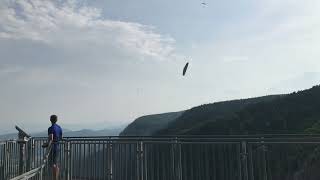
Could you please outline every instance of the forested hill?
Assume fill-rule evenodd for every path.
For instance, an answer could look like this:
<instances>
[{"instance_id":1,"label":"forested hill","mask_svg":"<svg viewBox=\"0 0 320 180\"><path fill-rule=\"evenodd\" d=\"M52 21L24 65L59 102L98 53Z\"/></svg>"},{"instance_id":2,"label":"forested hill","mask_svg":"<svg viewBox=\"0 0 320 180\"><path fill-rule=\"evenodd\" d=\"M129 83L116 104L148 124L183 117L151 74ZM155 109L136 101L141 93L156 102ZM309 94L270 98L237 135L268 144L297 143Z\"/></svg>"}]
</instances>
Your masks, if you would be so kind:
<instances>
[{"instance_id":1,"label":"forested hill","mask_svg":"<svg viewBox=\"0 0 320 180\"><path fill-rule=\"evenodd\" d=\"M184 111L180 111L182 112L175 112L159 114L143 116L138 118L135 120L124 129L120 134L120 136L149 136L156 132L157 131L163 128L166 128L168 124L169 123L179 117Z\"/></svg>"},{"instance_id":2,"label":"forested hill","mask_svg":"<svg viewBox=\"0 0 320 180\"><path fill-rule=\"evenodd\" d=\"M226 118L232 117L235 113L240 111L249 105L254 104L261 102L269 102L278 99L286 95L273 95L271 96L266 96L254 98L236 100L220 102L198 106L186 111L179 117L175 120L170 123L167 128L162 129L155 133L155 135L170 135L189 134L189 132L196 128L196 129L203 126L206 126L207 123L214 122L218 122ZM200 132L199 134L204 134Z\"/></svg>"},{"instance_id":3,"label":"forested hill","mask_svg":"<svg viewBox=\"0 0 320 180\"><path fill-rule=\"evenodd\" d=\"M287 95L277 96L266 96L267 100L257 98L255 103L251 103L247 100L233 101L224 103L229 103L229 106L224 106L220 103L208 105L204 105L187 111L173 123L168 126L170 127L157 133L160 134L177 134L200 135L227 134L257 134L280 133L287 133L291 134L296 133L320 133L320 86L314 86L313 88L306 90L292 93ZM228 109L224 111L224 107Z\"/></svg>"}]
</instances>

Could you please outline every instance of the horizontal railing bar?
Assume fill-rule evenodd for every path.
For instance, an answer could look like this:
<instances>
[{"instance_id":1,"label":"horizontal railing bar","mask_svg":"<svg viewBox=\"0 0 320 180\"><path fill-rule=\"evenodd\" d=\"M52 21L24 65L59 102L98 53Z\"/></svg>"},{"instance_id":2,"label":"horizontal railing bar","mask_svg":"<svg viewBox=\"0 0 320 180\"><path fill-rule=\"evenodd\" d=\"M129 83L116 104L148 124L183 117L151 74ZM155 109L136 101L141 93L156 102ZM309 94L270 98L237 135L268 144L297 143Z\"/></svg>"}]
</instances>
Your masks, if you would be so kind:
<instances>
[{"instance_id":1,"label":"horizontal railing bar","mask_svg":"<svg viewBox=\"0 0 320 180\"><path fill-rule=\"evenodd\" d=\"M189 138L196 137L194 138L205 137L210 137L219 138L228 137L226 138L235 137L279 137L286 137L284 136L293 137L320 137L320 134L257 134L255 135L168 135L148 136L89 136L85 137L73 136L67 136L63 138L68 139L89 139L93 138L98 139L109 139L128 138L176 138L185 137ZM40 138L47 139L47 137L32 137L35 138Z\"/></svg>"},{"instance_id":2,"label":"horizontal railing bar","mask_svg":"<svg viewBox=\"0 0 320 180\"><path fill-rule=\"evenodd\" d=\"M295 140L301 140L305 141L312 140L319 140L320 142L320 137L304 137L306 138L301 137L297 138L298 137L286 138L266 138L262 137L260 138L145 138L129 139L125 138L119 139L114 139L110 140L106 139L107 140L95 139L74 139L62 140L62 142L68 142L79 141L87 142L85 141L105 142L112 142L127 141L131 142L136 141L152 141L156 142L167 141L259 141L257 142L264 141L281 141L286 140L284 141Z\"/></svg>"},{"instance_id":3,"label":"horizontal railing bar","mask_svg":"<svg viewBox=\"0 0 320 180\"><path fill-rule=\"evenodd\" d=\"M247 137L249 138L137 138L133 139L129 138L109 139L96 139L92 138L88 139L65 139L61 140L61 142L76 141L107 141L105 142L114 141L121 141L126 140L135 141L154 140L160 141L167 140L271 140L276 139L274 140L285 139L319 139L320 141L320 137L301 137L283 138L268 138L264 137L258 138L251 138ZM33 140L43 140L41 139L33 138L35 139Z\"/></svg>"},{"instance_id":4,"label":"horizontal railing bar","mask_svg":"<svg viewBox=\"0 0 320 180\"><path fill-rule=\"evenodd\" d=\"M209 142L211 141L205 142L186 142L180 141L176 142L170 141L156 141L158 142L152 141L143 141L143 143L152 144L236 144L240 143L240 141L234 142L235 141L225 142L217 142L219 141L213 142ZM111 143L104 143L86 142L80 143L72 142L69 144L82 145L100 145L98 144L106 145ZM121 142L113 142L110 144L121 144L134 145L142 141L131 142L133 141L125 141Z\"/></svg>"},{"instance_id":5,"label":"horizontal railing bar","mask_svg":"<svg viewBox=\"0 0 320 180\"><path fill-rule=\"evenodd\" d=\"M264 142L320 142L320 137L312 137L304 138L300 137L302 138L170 138L172 139L164 138L150 138L128 139L114 139L110 140L92 139L74 139L64 140L59 143L61 144L65 144L63 143L69 142L75 144L98 144L119 143L127 143L127 144L139 142L149 142L156 143L165 142L169 143L176 142L191 142L189 143L196 142L240 142L244 141L249 142L255 142L259 143Z\"/></svg>"},{"instance_id":6,"label":"horizontal railing bar","mask_svg":"<svg viewBox=\"0 0 320 180\"><path fill-rule=\"evenodd\" d=\"M156 142L150 141L146 141L143 143L150 144L238 144L242 142L237 141L239 142L232 142L234 141L228 142L182 142L184 141L176 142Z\"/></svg>"},{"instance_id":7,"label":"horizontal railing bar","mask_svg":"<svg viewBox=\"0 0 320 180\"><path fill-rule=\"evenodd\" d=\"M320 144L320 141L290 141L292 142L286 141L281 141L277 142L247 142L250 144Z\"/></svg>"},{"instance_id":8,"label":"horizontal railing bar","mask_svg":"<svg viewBox=\"0 0 320 180\"><path fill-rule=\"evenodd\" d=\"M203 138L207 137L208 138L230 138L234 137L241 138L245 137L246 138L250 138L269 137L320 137L320 134L259 134L255 135L174 135L170 136L166 135L150 136L108 136L106 137L117 138L199 138L199 137ZM73 138L72 136L71 138Z\"/></svg>"},{"instance_id":9,"label":"horizontal railing bar","mask_svg":"<svg viewBox=\"0 0 320 180\"><path fill-rule=\"evenodd\" d=\"M37 167L39 168L36 168L25 173L21 175L11 179L9 180L16 180L27 179L33 177L38 174L42 167Z\"/></svg>"}]
</instances>

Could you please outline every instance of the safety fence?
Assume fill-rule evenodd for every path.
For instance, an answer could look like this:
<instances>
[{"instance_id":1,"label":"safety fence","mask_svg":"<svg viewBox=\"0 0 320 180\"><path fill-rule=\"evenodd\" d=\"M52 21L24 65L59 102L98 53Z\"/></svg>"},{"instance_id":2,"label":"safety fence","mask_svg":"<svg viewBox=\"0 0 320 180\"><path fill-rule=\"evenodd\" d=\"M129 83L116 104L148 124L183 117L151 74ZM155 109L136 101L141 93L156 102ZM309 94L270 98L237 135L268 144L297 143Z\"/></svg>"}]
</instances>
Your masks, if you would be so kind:
<instances>
[{"instance_id":1,"label":"safety fence","mask_svg":"<svg viewBox=\"0 0 320 180\"><path fill-rule=\"evenodd\" d=\"M320 176L317 169L320 164L320 137L304 135L262 135L258 136L192 136L170 137L67 137L60 143L59 152L60 179L73 180L196 180L284 180L288 179L305 180ZM23 168L24 172L36 174L33 179L51 179L51 172L49 166L42 163L46 153L46 149L42 148L42 144L46 142L46 138L31 138L26 144L26 156ZM4 179L9 179L18 175L19 169L17 159L5 162L14 156L1 152L1 174ZM3 163L10 164L3 167ZM14 148L8 150L17 151ZM25 176L25 179L32 179Z\"/></svg>"},{"instance_id":2,"label":"safety fence","mask_svg":"<svg viewBox=\"0 0 320 180\"><path fill-rule=\"evenodd\" d=\"M1 142L0 143L0 178L3 179L8 179L17 176L21 172L19 169L19 157L20 147L17 141L3 141Z\"/></svg>"}]
</instances>

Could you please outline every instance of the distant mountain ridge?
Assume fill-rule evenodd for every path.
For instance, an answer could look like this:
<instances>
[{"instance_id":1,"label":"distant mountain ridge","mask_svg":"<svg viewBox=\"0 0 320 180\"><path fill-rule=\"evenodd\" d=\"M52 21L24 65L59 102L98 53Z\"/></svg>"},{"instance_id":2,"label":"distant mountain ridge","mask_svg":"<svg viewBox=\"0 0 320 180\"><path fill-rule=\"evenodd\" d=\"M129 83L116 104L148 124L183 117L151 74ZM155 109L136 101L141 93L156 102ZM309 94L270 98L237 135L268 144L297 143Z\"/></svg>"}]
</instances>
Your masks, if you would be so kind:
<instances>
[{"instance_id":1,"label":"distant mountain ridge","mask_svg":"<svg viewBox=\"0 0 320 180\"><path fill-rule=\"evenodd\" d=\"M122 128L117 128L113 129L108 129L98 130L84 129L76 131L69 131L71 130L65 131L64 129L63 136L66 137L78 137L95 136L116 136L121 132ZM38 133L31 135L34 137L42 137L47 136L47 132L40 132L42 133Z\"/></svg>"},{"instance_id":2,"label":"distant mountain ridge","mask_svg":"<svg viewBox=\"0 0 320 180\"><path fill-rule=\"evenodd\" d=\"M235 100L218 102L210 104L206 104L195 107L190 109L186 111L179 117L173 121L169 123L167 128L160 129L155 135L177 135L188 134L189 131L199 126L205 125L208 121L215 121L232 116L236 112L240 111L249 105L250 105L262 102L269 102L282 97L285 95L271 95L269 96L265 96L253 98Z\"/></svg>"},{"instance_id":3,"label":"distant mountain ridge","mask_svg":"<svg viewBox=\"0 0 320 180\"><path fill-rule=\"evenodd\" d=\"M177 119L169 123L167 128L161 129L153 135L200 135L253 134L267 134L272 133L279 134L314 133L320 133L320 86L315 86L309 89L284 95L276 95L254 98L230 101L220 102L198 106L186 111Z\"/></svg>"},{"instance_id":4,"label":"distant mountain ridge","mask_svg":"<svg viewBox=\"0 0 320 180\"><path fill-rule=\"evenodd\" d=\"M149 136L161 129L166 128L168 124L172 121L173 121L183 114L184 110L179 112L174 112L159 114L149 115L140 117L135 120L124 129L120 134L120 136Z\"/></svg>"},{"instance_id":5,"label":"distant mountain ridge","mask_svg":"<svg viewBox=\"0 0 320 180\"><path fill-rule=\"evenodd\" d=\"M272 133L275 134L320 133L320 113L319 109L320 105L320 86L315 86L310 89L295 92L267 102L261 102L256 104L252 104L235 113L228 117L214 121L214 119L194 128L185 134L268 134Z\"/></svg>"},{"instance_id":6,"label":"distant mountain ridge","mask_svg":"<svg viewBox=\"0 0 320 180\"><path fill-rule=\"evenodd\" d=\"M204 122L210 119L210 116L214 116L216 118L221 118L229 115L241 109L250 104L256 103L264 101L270 101L277 98L284 96L282 95L271 95L261 97L229 101L219 102L211 104L207 104L195 107L185 111L165 113L160 114L148 115L140 117L135 120L124 129L120 134L120 136L139 136L162 135L174 135L183 134L187 131L193 128L196 123Z\"/></svg>"},{"instance_id":7,"label":"distant mountain ridge","mask_svg":"<svg viewBox=\"0 0 320 180\"><path fill-rule=\"evenodd\" d=\"M97 136L118 136L119 134L119 133L124 129L120 127L118 128L111 129L95 130L85 129L77 131L72 131L68 129L63 129L63 137L78 137ZM8 134L0 135L0 140L8 140L17 139L17 137L18 133L12 133ZM36 133L32 133L31 136L34 137L47 137L47 131L43 131L43 132Z\"/></svg>"}]
</instances>

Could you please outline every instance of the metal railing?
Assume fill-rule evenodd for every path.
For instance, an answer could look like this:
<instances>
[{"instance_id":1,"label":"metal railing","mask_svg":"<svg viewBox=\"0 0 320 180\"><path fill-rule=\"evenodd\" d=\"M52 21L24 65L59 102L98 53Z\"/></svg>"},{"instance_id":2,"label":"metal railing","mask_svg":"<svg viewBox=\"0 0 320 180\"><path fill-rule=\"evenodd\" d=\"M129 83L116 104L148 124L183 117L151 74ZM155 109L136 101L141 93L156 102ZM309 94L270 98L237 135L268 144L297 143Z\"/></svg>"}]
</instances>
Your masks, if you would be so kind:
<instances>
[{"instance_id":1,"label":"metal railing","mask_svg":"<svg viewBox=\"0 0 320 180\"><path fill-rule=\"evenodd\" d=\"M320 163L320 136L300 135L258 135L254 136L204 136L156 137L73 137L65 138L60 144L60 155L59 159L60 173L60 179L73 180L170 180L282 180L288 179L303 180L307 180L309 176L315 176L313 169ZM26 145L25 172L38 175L43 172L42 178L46 179L50 177L50 172L47 166L43 162L46 152L41 146L46 140L46 138L31 138ZM6 170L6 176L2 179L9 179L19 171L10 171ZM1 151L0 151L1 158L4 156Z\"/></svg>"},{"instance_id":2,"label":"metal railing","mask_svg":"<svg viewBox=\"0 0 320 180\"><path fill-rule=\"evenodd\" d=\"M18 142L16 141L3 141L1 142L0 143L0 179L8 179L16 176L20 174L19 163L19 154L20 146Z\"/></svg>"},{"instance_id":3,"label":"metal railing","mask_svg":"<svg viewBox=\"0 0 320 180\"><path fill-rule=\"evenodd\" d=\"M28 171L20 175L10 179L11 180L37 180L48 179L49 177L49 176L43 173L48 164L47 165L48 161L51 151L52 147L52 142L50 141L46 150L46 152L43 158L42 163L40 166L34 169Z\"/></svg>"}]
</instances>

